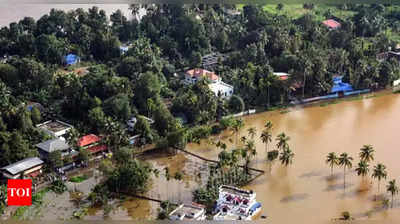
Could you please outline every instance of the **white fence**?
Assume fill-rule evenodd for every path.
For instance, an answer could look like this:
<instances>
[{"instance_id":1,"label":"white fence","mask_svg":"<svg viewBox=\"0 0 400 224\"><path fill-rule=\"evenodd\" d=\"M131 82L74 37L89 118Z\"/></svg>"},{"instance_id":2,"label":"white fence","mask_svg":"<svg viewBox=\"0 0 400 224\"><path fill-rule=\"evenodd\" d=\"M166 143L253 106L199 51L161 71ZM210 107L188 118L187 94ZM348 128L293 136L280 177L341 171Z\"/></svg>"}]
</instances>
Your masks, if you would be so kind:
<instances>
[{"instance_id":1,"label":"white fence","mask_svg":"<svg viewBox=\"0 0 400 224\"><path fill-rule=\"evenodd\" d=\"M222 118L237 117L243 116L246 115L253 114L257 111L254 109L250 109L246 111L245 111L235 114L225 116Z\"/></svg>"}]
</instances>

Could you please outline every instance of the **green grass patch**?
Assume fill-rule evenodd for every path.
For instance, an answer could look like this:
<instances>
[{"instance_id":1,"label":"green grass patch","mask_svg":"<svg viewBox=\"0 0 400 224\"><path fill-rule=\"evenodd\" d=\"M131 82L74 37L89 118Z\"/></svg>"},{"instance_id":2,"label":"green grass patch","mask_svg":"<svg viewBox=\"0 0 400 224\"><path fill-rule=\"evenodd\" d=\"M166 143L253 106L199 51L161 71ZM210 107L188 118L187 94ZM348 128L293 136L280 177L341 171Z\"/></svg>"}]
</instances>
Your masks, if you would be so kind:
<instances>
[{"instance_id":1,"label":"green grass patch","mask_svg":"<svg viewBox=\"0 0 400 224\"><path fill-rule=\"evenodd\" d=\"M357 96L345 99L347 101L351 101L360 100L364 99L364 96L363 95L359 95Z\"/></svg>"},{"instance_id":2,"label":"green grass patch","mask_svg":"<svg viewBox=\"0 0 400 224\"><path fill-rule=\"evenodd\" d=\"M321 104L318 106L323 107L334 104L338 104L340 102L337 100L333 100L335 101L330 101L321 103Z\"/></svg>"},{"instance_id":3,"label":"green grass patch","mask_svg":"<svg viewBox=\"0 0 400 224\"><path fill-rule=\"evenodd\" d=\"M303 8L303 4L284 4L283 9L279 10L277 8L277 4L268 4L263 6L263 10L271 14L286 15L292 19L296 19L308 13L315 16L316 21L322 21L326 19L325 14L329 11L331 15L345 20L351 17L356 13L355 11L339 9L336 5L315 4L313 9L307 9ZM242 10L245 4L241 4L237 5L238 10Z\"/></svg>"},{"instance_id":4,"label":"green grass patch","mask_svg":"<svg viewBox=\"0 0 400 224\"><path fill-rule=\"evenodd\" d=\"M30 207L26 206L24 206L17 208L17 209L13 215L14 220L15 219L19 219L22 218L24 214L27 210Z\"/></svg>"},{"instance_id":5,"label":"green grass patch","mask_svg":"<svg viewBox=\"0 0 400 224\"><path fill-rule=\"evenodd\" d=\"M290 110L284 110L280 111L280 114L285 114L291 112Z\"/></svg>"},{"instance_id":6,"label":"green grass patch","mask_svg":"<svg viewBox=\"0 0 400 224\"><path fill-rule=\"evenodd\" d=\"M373 98L378 96L374 94L372 95L366 96L365 99L368 99Z\"/></svg>"},{"instance_id":7,"label":"green grass patch","mask_svg":"<svg viewBox=\"0 0 400 224\"><path fill-rule=\"evenodd\" d=\"M71 177L69 181L72 182L76 183L80 183L88 179L88 176L84 174L84 175L77 176Z\"/></svg>"}]
</instances>

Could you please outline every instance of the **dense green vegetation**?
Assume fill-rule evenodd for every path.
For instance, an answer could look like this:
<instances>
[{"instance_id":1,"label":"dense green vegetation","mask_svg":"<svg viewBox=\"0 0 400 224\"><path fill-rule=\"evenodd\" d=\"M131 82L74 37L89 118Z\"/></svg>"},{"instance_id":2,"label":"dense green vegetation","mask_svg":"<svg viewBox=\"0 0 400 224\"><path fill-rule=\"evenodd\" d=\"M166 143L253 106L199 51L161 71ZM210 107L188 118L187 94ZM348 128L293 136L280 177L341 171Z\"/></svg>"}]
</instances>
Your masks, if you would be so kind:
<instances>
[{"instance_id":1,"label":"dense green vegetation","mask_svg":"<svg viewBox=\"0 0 400 224\"><path fill-rule=\"evenodd\" d=\"M400 75L397 61L377 61L375 55L397 45L400 9L394 6L374 5L315 6L311 4L299 6L239 6L241 14L235 15L228 12L235 6L201 5L132 5L133 19L129 20L118 10L108 18L103 10L94 7L86 11L79 9L68 12L53 10L36 21L31 18L25 18L0 29L0 54L5 56L0 68L0 167L35 154L34 145L46 139L44 134L33 128L35 124L50 118L55 118L70 122L78 128L78 136L88 133L105 135L104 140L114 152L127 144L125 121L135 114L138 118L138 127L130 134L139 134L146 140L141 143L156 142L163 146L181 147L185 142L195 140L208 134L210 130L182 130L182 123L173 117L183 113L189 123L207 125L230 113L240 112L247 108L260 107L272 108L287 103L290 95L303 97L327 94L332 86L332 76L339 73L356 88L384 88ZM214 97L204 81L192 86L183 86L178 77L187 69L201 66L201 56L214 52L224 53L226 60L220 59L214 69L224 80L235 87L235 96L228 101ZM64 70L64 56L69 53L79 54L82 62ZM339 30L329 30L321 24L321 19L334 18L341 22L342 26ZM39 110L26 111L23 103L33 100L45 106L46 110L42 115ZM283 81L272 75L272 71L292 73L289 80ZM81 66L88 66L86 75L78 75L70 71ZM146 7L147 13L139 22L137 15L139 7ZM156 122L152 125L138 115L148 116ZM130 47L125 54L119 49L122 43ZM295 91L290 87L294 84L300 84L300 88ZM51 166L61 166L55 159ZM85 152L81 152L82 160L86 160Z\"/></svg>"}]
</instances>

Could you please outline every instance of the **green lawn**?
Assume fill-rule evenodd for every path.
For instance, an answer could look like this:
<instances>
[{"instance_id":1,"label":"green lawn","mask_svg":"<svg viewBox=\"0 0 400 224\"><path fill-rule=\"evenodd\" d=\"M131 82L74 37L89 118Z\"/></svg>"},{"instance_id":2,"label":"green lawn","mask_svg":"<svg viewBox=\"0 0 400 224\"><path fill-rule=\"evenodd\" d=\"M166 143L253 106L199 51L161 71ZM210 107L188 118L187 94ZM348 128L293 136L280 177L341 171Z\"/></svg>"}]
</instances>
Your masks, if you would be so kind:
<instances>
[{"instance_id":1,"label":"green lawn","mask_svg":"<svg viewBox=\"0 0 400 224\"><path fill-rule=\"evenodd\" d=\"M84 174L84 175L77 176L71 177L69 181L72 182L76 183L80 183L88 179L88 176Z\"/></svg>"},{"instance_id":2,"label":"green lawn","mask_svg":"<svg viewBox=\"0 0 400 224\"><path fill-rule=\"evenodd\" d=\"M354 11L346 10L341 10L336 7L337 6L323 5L316 5L315 4L314 9L310 10L308 9L304 9L302 4L290 4L284 5L283 9L280 11L276 9L277 5L273 4L269 5L264 5L263 8L266 11L272 14L282 14L288 15L291 19L296 19L307 13L311 13L311 14L315 15L317 21L321 21L325 20L325 16L324 15L326 11L330 10L332 14L333 15L344 20L354 15L355 13ZM241 10L243 8L244 4L239 4L241 5L237 5L237 8Z\"/></svg>"}]
</instances>

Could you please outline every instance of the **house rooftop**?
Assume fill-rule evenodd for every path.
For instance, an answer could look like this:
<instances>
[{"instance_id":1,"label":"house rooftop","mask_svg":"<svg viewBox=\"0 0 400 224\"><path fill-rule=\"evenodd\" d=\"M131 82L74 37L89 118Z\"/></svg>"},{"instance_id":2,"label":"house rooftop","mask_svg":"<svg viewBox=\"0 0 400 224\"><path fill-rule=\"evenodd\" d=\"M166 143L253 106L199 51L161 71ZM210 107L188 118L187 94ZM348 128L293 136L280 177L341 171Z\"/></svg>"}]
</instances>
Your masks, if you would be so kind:
<instances>
[{"instance_id":1,"label":"house rooftop","mask_svg":"<svg viewBox=\"0 0 400 224\"><path fill-rule=\"evenodd\" d=\"M54 121L48 121L41 124L38 124L36 127L49 131L54 133L65 130L72 128L72 125L67 124L67 123L56 120Z\"/></svg>"},{"instance_id":2,"label":"house rooftop","mask_svg":"<svg viewBox=\"0 0 400 224\"><path fill-rule=\"evenodd\" d=\"M282 72L274 72L273 74L279 77L280 80L287 80L289 78L290 74Z\"/></svg>"},{"instance_id":3,"label":"house rooftop","mask_svg":"<svg viewBox=\"0 0 400 224\"><path fill-rule=\"evenodd\" d=\"M196 218L200 213L204 212L204 206L203 206L196 204L193 203L192 205L188 204L183 204L181 205L169 214L169 216L172 216L183 217L183 220L192 220Z\"/></svg>"},{"instance_id":4,"label":"house rooftop","mask_svg":"<svg viewBox=\"0 0 400 224\"><path fill-rule=\"evenodd\" d=\"M194 69L189 70L185 73L192 77L196 77L197 78L201 77L202 78L206 77L208 79L213 81L217 81L219 78L220 77L213 72L203 69L198 68L194 68Z\"/></svg>"},{"instance_id":5,"label":"house rooftop","mask_svg":"<svg viewBox=\"0 0 400 224\"><path fill-rule=\"evenodd\" d=\"M340 23L333 19L329 19L327 20L326 20L322 22L326 27L334 29L338 28L342 25Z\"/></svg>"},{"instance_id":6,"label":"house rooftop","mask_svg":"<svg viewBox=\"0 0 400 224\"><path fill-rule=\"evenodd\" d=\"M70 147L64 140L57 138L55 139L48 140L44 142L42 142L36 145L36 147L40 148L40 149L49 153L56 151L60 151L65 150L70 148Z\"/></svg>"},{"instance_id":7,"label":"house rooftop","mask_svg":"<svg viewBox=\"0 0 400 224\"><path fill-rule=\"evenodd\" d=\"M83 147L100 141L102 139L96 135L92 134L90 134L85 136L84 136L79 139L78 141L78 145L81 147Z\"/></svg>"},{"instance_id":8,"label":"house rooftop","mask_svg":"<svg viewBox=\"0 0 400 224\"><path fill-rule=\"evenodd\" d=\"M43 161L41 160L37 157L33 157L31 158L27 158L25 159L1 168L1 170L4 170L14 175L19 173L37 166L43 164Z\"/></svg>"}]
</instances>

